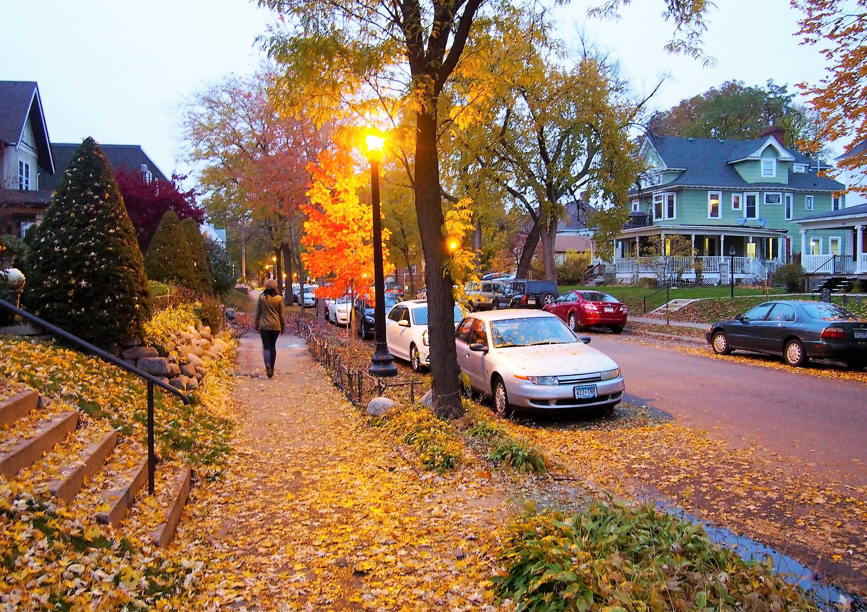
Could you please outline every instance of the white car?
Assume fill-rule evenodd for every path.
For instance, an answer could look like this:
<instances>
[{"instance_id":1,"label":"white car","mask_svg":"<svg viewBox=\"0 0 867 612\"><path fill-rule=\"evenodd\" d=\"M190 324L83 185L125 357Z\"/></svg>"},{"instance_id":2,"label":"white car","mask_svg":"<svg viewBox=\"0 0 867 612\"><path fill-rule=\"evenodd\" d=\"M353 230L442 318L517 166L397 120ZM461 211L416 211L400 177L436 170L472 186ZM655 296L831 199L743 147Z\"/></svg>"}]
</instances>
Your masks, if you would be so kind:
<instances>
[{"instance_id":1,"label":"white car","mask_svg":"<svg viewBox=\"0 0 867 612\"><path fill-rule=\"evenodd\" d=\"M330 300L328 307L328 321L338 325L345 326L349 324L352 307L352 299L348 296L344 296L339 298Z\"/></svg>"},{"instance_id":2,"label":"white car","mask_svg":"<svg viewBox=\"0 0 867 612\"><path fill-rule=\"evenodd\" d=\"M456 347L463 388L469 392L476 391L492 396L495 410L502 416L509 416L514 409L529 411L560 411L592 408L610 409L622 400L625 389L624 379L617 364L605 354L587 345L589 338L580 338L555 314L533 310L504 310L471 314L461 322L456 332Z\"/></svg>"},{"instance_id":3,"label":"white car","mask_svg":"<svg viewBox=\"0 0 867 612\"><path fill-rule=\"evenodd\" d=\"M304 284L304 307L313 307L315 304L315 291L318 287L318 285L312 285ZM301 302L299 293L295 293L295 301L300 304ZM298 290L300 291L300 286Z\"/></svg>"},{"instance_id":4,"label":"white car","mask_svg":"<svg viewBox=\"0 0 867 612\"><path fill-rule=\"evenodd\" d=\"M408 360L413 370L418 371L424 366L430 367L430 354L428 336L428 306L426 300L408 300L396 304L388 313L386 319L386 335L388 350L395 357ZM454 321L456 325L465 315L463 309L458 305L454 306Z\"/></svg>"}]
</instances>

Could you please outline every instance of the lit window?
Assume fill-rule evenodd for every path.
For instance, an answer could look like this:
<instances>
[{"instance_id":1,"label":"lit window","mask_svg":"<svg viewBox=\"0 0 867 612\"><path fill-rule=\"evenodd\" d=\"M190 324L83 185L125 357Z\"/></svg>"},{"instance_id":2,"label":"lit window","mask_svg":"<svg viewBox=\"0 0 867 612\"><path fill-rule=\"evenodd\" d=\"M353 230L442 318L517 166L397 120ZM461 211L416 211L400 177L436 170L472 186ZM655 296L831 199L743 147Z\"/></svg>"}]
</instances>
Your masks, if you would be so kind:
<instances>
[{"instance_id":1,"label":"lit window","mask_svg":"<svg viewBox=\"0 0 867 612\"><path fill-rule=\"evenodd\" d=\"M761 164L761 173L762 177L776 177L776 159L762 159Z\"/></svg>"},{"instance_id":2,"label":"lit window","mask_svg":"<svg viewBox=\"0 0 867 612\"><path fill-rule=\"evenodd\" d=\"M732 200L731 202L732 206L732 210L738 211L742 210L742 194L732 194Z\"/></svg>"},{"instance_id":3,"label":"lit window","mask_svg":"<svg viewBox=\"0 0 867 612\"><path fill-rule=\"evenodd\" d=\"M814 196L810 195L806 195L808 196L805 196L805 210L813 211L814 207Z\"/></svg>"},{"instance_id":4,"label":"lit window","mask_svg":"<svg viewBox=\"0 0 867 612\"><path fill-rule=\"evenodd\" d=\"M721 192L712 191L708 193L708 219L721 219Z\"/></svg>"},{"instance_id":5,"label":"lit window","mask_svg":"<svg viewBox=\"0 0 867 612\"><path fill-rule=\"evenodd\" d=\"M810 255L821 255L822 249L822 238L810 238Z\"/></svg>"},{"instance_id":6,"label":"lit window","mask_svg":"<svg viewBox=\"0 0 867 612\"><path fill-rule=\"evenodd\" d=\"M18 165L18 190L30 190L30 164L23 161L19 160Z\"/></svg>"}]
</instances>

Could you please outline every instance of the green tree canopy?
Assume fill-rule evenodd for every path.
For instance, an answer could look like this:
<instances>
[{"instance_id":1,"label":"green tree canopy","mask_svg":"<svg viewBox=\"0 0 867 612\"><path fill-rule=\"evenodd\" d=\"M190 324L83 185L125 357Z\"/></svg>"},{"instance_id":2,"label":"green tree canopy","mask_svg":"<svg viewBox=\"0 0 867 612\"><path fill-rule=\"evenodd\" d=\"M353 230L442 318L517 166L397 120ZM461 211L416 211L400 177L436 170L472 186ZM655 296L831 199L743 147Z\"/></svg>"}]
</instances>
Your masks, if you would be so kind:
<instances>
[{"instance_id":1,"label":"green tree canopy","mask_svg":"<svg viewBox=\"0 0 867 612\"><path fill-rule=\"evenodd\" d=\"M188 241L194 270L195 285L192 289L209 294L214 294L214 281L211 269L209 258L199 224L194 218L187 218L180 222L180 226L184 232Z\"/></svg>"},{"instance_id":2,"label":"green tree canopy","mask_svg":"<svg viewBox=\"0 0 867 612\"><path fill-rule=\"evenodd\" d=\"M97 143L89 136L77 150L53 197L30 250L28 289L25 293L27 306L39 316L96 344L106 346L128 335L139 335L150 316L147 280L134 228L128 216L110 165Z\"/></svg>"},{"instance_id":3,"label":"green tree canopy","mask_svg":"<svg viewBox=\"0 0 867 612\"><path fill-rule=\"evenodd\" d=\"M190 244L175 211L169 210L164 215L152 239L145 257L145 268L149 279L166 283L182 285L191 289L196 289L197 281Z\"/></svg>"},{"instance_id":4,"label":"green tree canopy","mask_svg":"<svg viewBox=\"0 0 867 612\"><path fill-rule=\"evenodd\" d=\"M795 94L789 94L786 85L777 85L770 79L765 87L747 86L741 81L728 81L701 94L682 101L668 111L657 113L651 117L649 127L653 134L687 137L753 140L761 137L764 130L776 125L786 129L786 145L803 151L806 142L814 140L820 125L818 113L794 102Z\"/></svg>"}]
</instances>

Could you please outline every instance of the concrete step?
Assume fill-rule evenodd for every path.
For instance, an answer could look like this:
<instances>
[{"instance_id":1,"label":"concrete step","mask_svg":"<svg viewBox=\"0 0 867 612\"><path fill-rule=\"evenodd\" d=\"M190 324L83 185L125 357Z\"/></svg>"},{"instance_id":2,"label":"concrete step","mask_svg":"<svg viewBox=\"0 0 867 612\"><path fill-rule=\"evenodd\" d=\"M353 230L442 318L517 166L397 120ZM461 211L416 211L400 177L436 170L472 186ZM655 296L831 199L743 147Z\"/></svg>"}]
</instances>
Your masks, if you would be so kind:
<instances>
[{"instance_id":1,"label":"concrete step","mask_svg":"<svg viewBox=\"0 0 867 612\"><path fill-rule=\"evenodd\" d=\"M67 502L71 501L78 493L86 480L91 478L97 473L116 446L118 436L117 431L110 431L85 449L82 459L76 466L67 468L61 472L61 477L49 483L49 491L57 498Z\"/></svg>"},{"instance_id":2,"label":"concrete step","mask_svg":"<svg viewBox=\"0 0 867 612\"><path fill-rule=\"evenodd\" d=\"M39 400L39 393L34 390L28 390L15 395L0 402L0 427L14 422L28 414L37 407Z\"/></svg>"},{"instance_id":3,"label":"concrete step","mask_svg":"<svg viewBox=\"0 0 867 612\"><path fill-rule=\"evenodd\" d=\"M174 489L172 494L170 507L167 509L164 520L153 533L153 540L157 547L164 547L168 545L173 537L181 516L184 507L188 498L191 481L191 468L187 466L183 469L181 476Z\"/></svg>"},{"instance_id":4,"label":"concrete step","mask_svg":"<svg viewBox=\"0 0 867 612\"><path fill-rule=\"evenodd\" d=\"M696 299L674 299L647 314L648 316L652 316L656 314L663 314L667 311L670 312L674 312L698 300Z\"/></svg>"},{"instance_id":5,"label":"concrete step","mask_svg":"<svg viewBox=\"0 0 867 612\"><path fill-rule=\"evenodd\" d=\"M96 513L96 518L99 523L117 526L133 503L136 493L141 490L147 481L147 470L148 462L146 457L128 476L125 483L121 488L105 492L102 496L104 501L108 501L109 505L108 510Z\"/></svg>"},{"instance_id":6,"label":"concrete step","mask_svg":"<svg viewBox=\"0 0 867 612\"><path fill-rule=\"evenodd\" d=\"M76 409L62 414L41 426L35 435L31 438L21 441L7 453L0 458L0 473L8 478L14 477L20 470L33 464L65 437L75 429L78 423L79 413Z\"/></svg>"}]
</instances>

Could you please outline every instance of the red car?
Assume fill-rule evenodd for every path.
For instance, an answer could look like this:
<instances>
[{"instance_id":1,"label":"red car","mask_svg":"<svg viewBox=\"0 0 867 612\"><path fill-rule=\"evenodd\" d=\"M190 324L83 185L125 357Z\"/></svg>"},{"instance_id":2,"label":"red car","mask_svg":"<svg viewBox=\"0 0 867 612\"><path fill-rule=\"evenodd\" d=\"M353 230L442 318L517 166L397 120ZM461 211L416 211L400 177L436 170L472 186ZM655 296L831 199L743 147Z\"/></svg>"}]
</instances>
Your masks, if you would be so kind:
<instances>
[{"instance_id":1,"label":"red car","mask_svg":"<svg viewBox=\"0 0 867 612\"><path fill-rule=\"evenodd\" d=\"M621 333L626 323L628 311L627 306L612 296L598 291L588 290L577 290L567 292L559 296L554 303L544 306L543 310L553 313L566 322L573 331L595 326L607 326L615 333Z\"/></svg>"}]
</instances>

